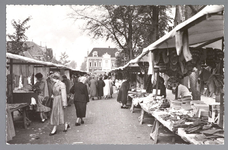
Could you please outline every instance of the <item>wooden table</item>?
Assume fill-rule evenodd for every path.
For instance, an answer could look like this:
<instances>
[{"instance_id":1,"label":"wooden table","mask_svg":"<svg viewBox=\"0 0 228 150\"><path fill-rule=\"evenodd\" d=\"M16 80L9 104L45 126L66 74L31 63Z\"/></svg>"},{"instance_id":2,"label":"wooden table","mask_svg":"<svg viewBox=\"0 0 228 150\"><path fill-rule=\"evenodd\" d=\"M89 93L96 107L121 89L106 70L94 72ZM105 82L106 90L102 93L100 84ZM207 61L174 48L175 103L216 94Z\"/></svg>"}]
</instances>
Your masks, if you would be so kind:
<instances>
[{"instance_id":1,"label":"wooden table","mask_svg":"<svg viewBox=\"0 0 228 150\"><path fill-rule=\"evenodd\" d=\"M38 94L33 92L34 91L29 91L25 92L14 92L13 95L13 103L25 103L30 104L31 103L31 99L33 96L34 99L38 99Z\"/></svg>"},{"instance_id":2,"label":"wooden table","mask_svg":"<svg viewBox=\"0 0 228 150\"><path fill-rule=\"evenodd\" d=\"M165 120L161 117L159 116L166 114L168 114L168 112L160 110L153 111L149 111L148 108L144 107L146 106L142 104L140 104L142 109L141 111L140 120L139 120L141 125L143 123L144 113L146 112L150 114L154 117L155 121L154 121L150 135L150 138L153 139L155 145L157 143L158 137L159 136L168 136L172 138L172 141L176 140L174 139L175 135L177 135L181 137L182 139L188 143L196 145L203 145L205 144L204 142L206 141L201 141L194 137L197 135L200 135L198 134L187 134L184 130L183 128L179 128L176 130L174 130L173 123L173 122L169 120ZM171 133L165 134L160 134L159 132L159 128L160 130L161 126L163 126L167 128L170 132ZM209 141L211 140L206 140ZM220 143L223 144L225 143Z\"/></svg>"},{"instance_id":3,"label":"wooden table","mask_svg":"<svg viewBox=\"0 0 228 150\"><path fill-rule=\"evenodd\" d=\"M17 111L22 114L23 118L23 125L25 129L27 129L31 122L28 118L27 115L26 110L27 110L29 105L26 103L17 103L13 104L7 104L7 111L8 109L10 113L13 114L14 111ZM14 118L13 115L12 115L12 119Z\"/></svg>"}]
</instances>

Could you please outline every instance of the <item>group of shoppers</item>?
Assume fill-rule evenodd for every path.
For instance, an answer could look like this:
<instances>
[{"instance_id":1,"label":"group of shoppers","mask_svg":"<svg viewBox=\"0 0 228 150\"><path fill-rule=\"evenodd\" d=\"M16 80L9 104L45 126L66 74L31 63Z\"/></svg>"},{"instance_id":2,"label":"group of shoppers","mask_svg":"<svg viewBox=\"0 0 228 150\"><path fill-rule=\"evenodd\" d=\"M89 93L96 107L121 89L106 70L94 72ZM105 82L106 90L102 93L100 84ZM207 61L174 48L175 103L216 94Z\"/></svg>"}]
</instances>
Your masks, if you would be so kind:
<instances>
[{"instance_id":1,"label":"group of shoppers","mask_svg":"<svg viewBox=\"0 0 228 150\"><path fill-rule=\"evenodd\" d=\"M114 85L113 81L112 81L110 76L105 75L101 75L96 77L97 76L91 75L93 76L88 77L87 82L88 88L90 95L90 96L93 101L95 97L98 99L106 98L104 99L112 98L113 90L113 83Z\"/></svg>"},{"instance_id":2,"label":"group of shoppers","mask_svg":"<svg viewBox=\"0 0 228 150\"><path fill-rule=\"evenodd\" d=\"M49 76L45 81L42 74L38 72L35 76L37 81L33 86L34 91L38 94L37 105L37 111L40 114L41 122L45 122L48 118L46 113L51 111L50 118L50 123L53 127L49 135L51 136L57 134L57 126L64 125L64 129L63 132L67 132L67 131L70 126L66 119L66 114L67 115L65 110L69 104L69 100L73 93L73 99L76 111L76 116L75 127L85 123L83 119L86 115L86 107L89 100L89 93L92 99L96 96L98 99L111 97L113 91L112 87L114 84L111 80L111 78L107 76L100 76L97 80L95 76L91 76L91 78L84 76L74 78L74 84L64 75L61 77L59 73L55 72ZM183 98L191 96L191 94L188 89L188 88L181 84L176 80L170 79L168 80L168 84L167 88L173 91L177 98ZM127 104L128 92L130 89L130 85L129 78L123 81L119 89L119 92L117 97L117 101L121 104L121 108L127 108ZM159 84L158 88L161 89L161 94L166 97L164 81L161 77L159 80ZM43 102L46 99L53 99L51 108L44 105Z\"/></svg>"},{"instance_id":3,"label":"group of shoppers","mask_svg":"<svg viewBox=\"0 0 228 150\"><path fill-rule=\"evenodd\" d=\"M158 76L158 80L157 81L154 85L149 81L150 85L147 87L147 91L148 93L152 93L154 88L155 90L156 88L156 83L158 83L157 87L160 92L158 95L162 96L165 98L167 97L166 92L166 87L168 90L172 90L172 93L175 94L175 99L190 100L191 100L191 94L190 90L177 79L178 78L173 77L169 78L167 82L167 85L165 85L164 79L160 76ZM127 109L128 92L130 89L130 78L127 77L127 78L123 80L118 89L119 90L117 98L117 101L121 104L121 108L126 109ZM150 81L151 79L151 75L149 79Z\"/></svg>"},{"instance_id":4,"label":"group of shoppers","mask_svg":"<svg viewBox=\"0 0 228 150\"><path fill-rule=\"evenodd\" d=\"M66 119L66 114L67 116L65 109L67 108L71 94L74 94L74 103L76 111L76 120L75 125L77 126L84 123L83 117L84 118L86 114L86 106L89 101L89 99L87 87L85 83L86 83L86 77L82 76L78 78L75 79L73 85L72 84L68 78L64 75L61 77L59 73L55 72L48 77L48 79L43 79L43 75L41 73L37 73L35 76L37 80L37 81L33 86L34 91L38 94L37 104L37 108L36 110L40 113L41 121L44 122L48 119L47 118L46 112L50 112L51 110L50 119L50 124L53 125L53 126L52 130L49 135L51 136L56 134L57 132L57 126L62 125L64 125L64 129L63 132L67 132L68 128L70 128L70 126ZM45 99L45 98L49 98L52 99L52 104L51 108L46 106L42 103ZM44 93L48 93L49 96L45 96L48 95Z\"/></svg>"}]
</instances>

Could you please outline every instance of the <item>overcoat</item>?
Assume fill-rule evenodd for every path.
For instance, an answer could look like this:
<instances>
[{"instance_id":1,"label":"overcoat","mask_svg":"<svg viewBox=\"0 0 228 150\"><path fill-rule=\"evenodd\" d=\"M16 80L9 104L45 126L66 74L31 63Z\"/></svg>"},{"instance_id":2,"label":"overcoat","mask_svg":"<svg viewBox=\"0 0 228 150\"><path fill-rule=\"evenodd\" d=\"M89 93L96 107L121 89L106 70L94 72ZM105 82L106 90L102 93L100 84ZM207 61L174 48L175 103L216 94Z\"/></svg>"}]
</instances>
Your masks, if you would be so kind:
<instances>
[{"instance_id":1,"label":"overcoat","mask_svg":"<svg viewBox=\"0 0 228 150\"><path fill-rule=\"evenodd\" d=\"M103 88L105 85L104 81L101 79L99 80L98 81L98 89L97 87L98 93L99 98L100 97L104 95L103 90Z\"/></svg>"},{"instance_id":2,"label":"overcoat","mask_svg":"<svg viewBox=\"0 0 228 150\"><path fill-rule=\"evenodd\" d=\"M74 103L76 111L76 115L78 118L82 118L86 116L86 105L88 101L89 103L89 98L87 88L87 86L81 82L75 82L74 86L70 89L70 93L73 93L74 95Z\"/></svg>"},{"instance_id":3,"label":"overcoat","mask_svg":"<svg viewBox=\"0 0 228 150\"><path fill-rule=\"evenodd\" d=\"M93 79L92 78L89 82L90 92L90 96L93 97L97 96L97 80Z\"/></svg>"},{"instance_id":4,"label":"overcoat","mask_svg":"<svg viewBox=\"0 0 228 150\"><path fill-rule=\"evenodd\" d=\"M74 101L77 102L75 101L80 102L85 102L85 103L89 102L89 98L88 93L87 86L81 82L75 82L74 86L72 86L71 90L70 88L70 93L73 93L74 95Z\"/></svg>"},{"instance_id":5,"label":"overcoat","mask_svg":"<svg viewBox=\"0 0 228 150\"><path fill-rule=\"evenodd\" d=\"M117 100L118 102L122 102L122 104L126 104L127 103L127 99L129 87L129 81L127 80L123 82L119 90L118 97L117 95Z\"/></svg>"}]
</instances>

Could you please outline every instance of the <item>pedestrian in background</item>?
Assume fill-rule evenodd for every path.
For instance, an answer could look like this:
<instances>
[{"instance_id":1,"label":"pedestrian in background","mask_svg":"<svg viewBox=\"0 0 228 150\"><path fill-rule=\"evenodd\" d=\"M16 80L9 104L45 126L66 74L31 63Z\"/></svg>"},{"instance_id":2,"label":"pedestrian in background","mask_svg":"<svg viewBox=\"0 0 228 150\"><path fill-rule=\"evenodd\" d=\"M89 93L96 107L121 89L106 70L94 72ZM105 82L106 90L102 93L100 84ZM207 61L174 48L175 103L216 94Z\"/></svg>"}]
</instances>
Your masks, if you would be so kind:
<instances>
[{"instance_id":1,"label":"pedestrian in background","mask_svg":"<svg viewBox=\"0 0 228 150\"><path fill-rule=\"evenodd\" d=\"M75 126L80 126L78 125L84 124L84 120L83 119L86 115L86 106L89 101L89 98L87 88L85 84L86 80L86 77L83 77L83 76L79 78L79 82L75 82L74 86L70 89L70 93L73 93L74 95L74 103L76 111L76 115L77 119L76 118Z\"/></svg>"},{"instance_id":2,"label":"pedestrian in background","mask_svg":"<svg viewBox=\"0 0 228 150\"><path fill-rule=\"evenodd\" d=\"M97 79L96 81L94 76L92 76L92 78L89 82L90 92L90 96L93 101L95 96L96 98L97 96L97 88L98 84L97 86Z\"/></svg>"},{"instance_id":3,"label":"pedestrian in background","mask_svg":"<svg viewBox=\"0 0 228 150\"><path fill-rule=\"evenodd\" d=\"M65 74L64 76L63 74L62 79L63 84L64 83L66 87L67 101L67 105L70 106L71 106L70 101L69 103L70 97L70 86L71 82L70 81Z\"/></svg>"},{"instance_id":4,"label":"pedestrian in background","mask_svg":"<svg viewBox=\"0 0 228 150\"><path fill-rule=\"evenodd\" d=\"M104 79L105 86L104 87L104 98L106 99L110 97L110 93L111 83L109 79L108 80L108 76L105 76Z\"/></svg>"},{"instance_id":5,"label":"pedestrian in background","mask_svg":"<svg viewBox=\"0 0 228 150\"><path fill-rule=\"evenodd\" d=\"M52 111L50 119L50 124L53 125L53 128L50 134L49 135L51 136L57 133L57 126L60 125L64 124L64 130L62 131L66 132L69 127L69 123L66 122L66 113L64 113L65 108L66 110L67 102L66 87L64 83L60 81L60 77L59 73L55 72L56 73L52 74L52 79L55 83L53 87L53 102Z\"/></svg>"},{"instance_id":6,"label":"pedestrian in background","mask_svg":"<svg viewBox=\"0 0 228 150\"><path fill-rule=\"evenodd\" d=\"M101 99L104 94L103 89L105 85L104 80L103 82L102 77L99 77L98 84L98 99Z\"/></svg>"},{"instance_id":7,"label":"pedestrian in background","mask_svg":"<svg viewBox=\"0 0 228 150\"><path fill-rule=\"evenodd\" d=\"M108 77L110 84L110 98L112 98L113 90L113 84L114 86L113 82L111 78L111 76Z\"/></svg>"},{"instance_id":8,"label":"pedestrian in background","mask_svg":"<svg viewBox=\"0 0 228 150\"><path fill-rule=\"evenodd\" d=\"M129 83L129 79L125 80L124 80L120 87L117 99L117 101L121 103L121 108L126 109L127 108L126 103L127 105L127 101L129 86L130 86Z\"/></svg>"}]
</instances>

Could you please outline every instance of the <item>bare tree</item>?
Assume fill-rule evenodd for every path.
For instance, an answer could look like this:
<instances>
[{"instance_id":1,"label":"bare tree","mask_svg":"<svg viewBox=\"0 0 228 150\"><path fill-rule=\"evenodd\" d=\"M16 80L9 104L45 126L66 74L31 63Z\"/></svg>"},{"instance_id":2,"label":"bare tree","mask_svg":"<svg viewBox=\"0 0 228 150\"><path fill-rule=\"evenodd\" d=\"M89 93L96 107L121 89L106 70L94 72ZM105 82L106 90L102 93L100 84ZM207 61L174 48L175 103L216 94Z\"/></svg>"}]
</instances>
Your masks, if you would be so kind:
<instances>
[{"instance_id":1,"label":"bare tree","mask_svg":"<svg viewBox=\"0 0 228 150\"><path fill-rule=\"evenodd\" d=\"M106 5L100 5L102 6L85 7L81 7L77 6L75 7L71 6L73 13L68 14L68 16L76 21L80 20L87 21L84 27L84 31L86 31L94 38L106 38L106 40L110 39L116 43L117 47L123 50L123 52L128 59L128 61L136 56L141 52L143 47L147 46L152 43L151 37L156 31L156 37L160 37L160 36L164 35L165 30L168 30L168 23L170 19L166 13L168 7L164 6L132 6L134 5L128 6ZM157 16L157 22L154 22L154 17ZM155 26L159 27L155 31Z\"/></svg>"}]
</instances>

